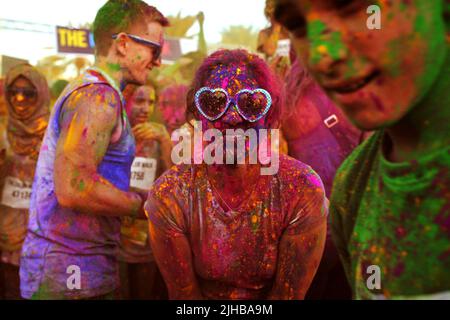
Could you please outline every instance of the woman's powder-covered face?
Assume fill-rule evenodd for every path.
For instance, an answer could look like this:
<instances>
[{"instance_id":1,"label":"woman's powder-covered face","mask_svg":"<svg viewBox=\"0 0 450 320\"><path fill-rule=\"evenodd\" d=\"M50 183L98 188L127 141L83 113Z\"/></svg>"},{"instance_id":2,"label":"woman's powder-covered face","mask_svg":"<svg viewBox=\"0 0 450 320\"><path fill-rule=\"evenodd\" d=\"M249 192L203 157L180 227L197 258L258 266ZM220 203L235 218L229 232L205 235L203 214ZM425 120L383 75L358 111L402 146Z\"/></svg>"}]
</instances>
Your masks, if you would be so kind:
<instances>
[{"instance_id":1,"label":"woman's powder-covered face","mask_svg":"<svg viewBox=\"0 0 450 320\"><path fill-rule=\"evenodd\" d=\"M181 86L174 86L167 89L162 92L159 98L158 105L167 128L171 132L181 127L186 121L186 101L187 87Z\"/></svg>"},{"instance_id":2,"label":"woman's powder-covered face","mask_svg":"<svg viewBox=\"0 0 450 320\"><path fill-rule=\"evenodd\" d=\"M14 109L14 111L19 118L26 119L30 117L35 112L38 107L38 101L37 90L33 84L25 77L19 76L8 88L9 93L8 94L9 101L11 105Z\"/></svg>"},{"instance_id":3,"label":"woman's powder-covered face","mask_svg":"<svg viewBox=\"0 0 450 320\"><path fill-rule=\"evenodd\" d=\"M209 129L215 129L219 130L223 137L224 158L228 152L232 152L236 157L235 165L238 159L242 159L251 152L255 152L258 145L263 142L259 136L260 129L265 129L265 123L266 115L257 121L252 123L247 121L241 117L235 108L234 103L231 103L225 114L219 119L215 121L210 121L201 115L202 128L204 132ZM225 90L228 94L230 98L234 98L237 93L244 89L254 90L260 86L244 64L237 65L219 65L212 69L210 75L203 85L212 89L220 88ZM247 134L242 137L238 134L230 134L227 130L232 130L242 129L245 132L250 129L255 131L256 140L251 140ZM245 139L245 150L237 150L238 139ZM226 150L231 147L235 150Z\"/></svg>"},{"instance_id":4,"label":"woman's powder-covered face","mask_svg":"<svg viewBox=\"0 0 450 320\"><path fill-rule=\"evenodd\" d=\"M155 91L153 87L149 86L139 86L135 91L131 98L130 122L134 126L138 124L146 122L151 114L153 114L155 107Z\"/></svg>"}]
</instances>

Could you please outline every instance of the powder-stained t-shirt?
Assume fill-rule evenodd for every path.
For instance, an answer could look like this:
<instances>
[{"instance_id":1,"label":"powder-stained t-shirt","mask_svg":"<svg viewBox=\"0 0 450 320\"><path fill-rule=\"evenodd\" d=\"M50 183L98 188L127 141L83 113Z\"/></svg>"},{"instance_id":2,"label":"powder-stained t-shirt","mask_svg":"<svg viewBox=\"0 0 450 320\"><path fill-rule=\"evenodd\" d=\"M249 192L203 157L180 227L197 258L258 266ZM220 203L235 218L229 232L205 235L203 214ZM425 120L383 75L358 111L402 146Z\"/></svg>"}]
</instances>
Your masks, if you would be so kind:
<instances>
[{"instance_id":1,"label":"powder-stained t-shirt","mask_svg":"<svg viewBox=\"0 0 450 320\"><path fill-rule=\"evenodd\" d=\"M383 133L381 130L358 148L345 162L337 173L330 208L333 235L340 251L355 298L360 299L431 299L450 298L450 146L423 156L417 160L400 163L392 163L385 159L382 151Z\"/></svg>"},{"instance_id":2,"label":"powder-stained t-shirt","mask_svg":"<svg viewBox=\"0 0 450 320\"><path fill-rule=\"evenodd\" d=\"M283 235L298 235L312 230L327 219L328 205L321 180L309 166L284 155L280 155L280 165L278 173L272 176L260 176L248 199L235 210L226 211L220 206L206 173L206 167L202 165L179 165L164 174L155 184L149 194L146 207L151 223L158 232L160 239L168 239L185 236L189 243L194 271L203 296L208 299L265 299L272 287L279 257L279 243ZM167 265L162 261L157 261L163 273L168 270L178 276L164 279L170 288L171 283L179 284L185 282L186 275L181 272L179 265ZM180 254L171 251L173 247L167 245L167 241L163 240L156 242L152 239L152 248L169 256ZM296 264L300 271L306 261L292 252L293 257L289 263ZM178 261L181 265L187 261Z\"/></svg>"}]
</instances>

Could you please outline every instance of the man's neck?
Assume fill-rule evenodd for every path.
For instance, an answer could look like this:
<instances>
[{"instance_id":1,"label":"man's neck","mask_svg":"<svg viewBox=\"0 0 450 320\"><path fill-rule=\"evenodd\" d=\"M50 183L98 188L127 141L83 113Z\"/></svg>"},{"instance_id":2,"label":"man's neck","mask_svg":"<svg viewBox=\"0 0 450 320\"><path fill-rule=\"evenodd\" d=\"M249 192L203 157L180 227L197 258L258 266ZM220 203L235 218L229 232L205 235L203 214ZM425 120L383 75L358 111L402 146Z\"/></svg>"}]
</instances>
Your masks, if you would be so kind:
<instances>
[{"instance_id":1,"label":"man's neck","mask_svg":"<svg viewBox=\"0 0 450 320\"><path fill-rule=\"evenodd\" d=\"M397 162L409 161L438 150L449 145L450 141L450 112L449 89L450 55L447 49L447 54L439 75L426 95L405 117L396 124L386 130L388 136L391 140L392 144L392 149L387 151L387 157L390 161Z\"/></svg>"},{"instance_id":2,"label":"man's neck","mask_svg":"<svg viewBox=\"0 0 450 320\"><path fill-rule=\"evenodd\" d=\"M95 62L94 67L98 68L107 73L107 74L115 83L119 88L122 92L125 88L126 84L124 77L123 70L117 60L113 58L105 57L97 57Z\"/></svg>"}]
</instances>

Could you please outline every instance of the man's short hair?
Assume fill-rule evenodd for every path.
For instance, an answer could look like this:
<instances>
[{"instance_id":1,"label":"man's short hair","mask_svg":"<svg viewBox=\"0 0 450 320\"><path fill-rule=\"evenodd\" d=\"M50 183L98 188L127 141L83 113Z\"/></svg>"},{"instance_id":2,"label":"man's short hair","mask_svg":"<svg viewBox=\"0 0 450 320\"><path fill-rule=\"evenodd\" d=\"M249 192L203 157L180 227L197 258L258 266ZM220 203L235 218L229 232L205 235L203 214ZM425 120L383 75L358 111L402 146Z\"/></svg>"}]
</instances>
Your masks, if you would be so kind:
<instances>
[{"instance_id":1,"label":"man's short hair","mask_svg":"<svg viewBox=\"0 0 450 320\"><path fill-rule=\"evenodd\" d=\"M151 22L156 22L160 24L164 27L169 25L169 22L165 16L156 8L147 4L143 1L139 0L109 0L98 11L93 26L93 33L96 46L96 55L107 55L113 41L112 36L115 34L122 32L129 33L132 28L140 24L145 25Z\"/></svg>"}]
</instances>

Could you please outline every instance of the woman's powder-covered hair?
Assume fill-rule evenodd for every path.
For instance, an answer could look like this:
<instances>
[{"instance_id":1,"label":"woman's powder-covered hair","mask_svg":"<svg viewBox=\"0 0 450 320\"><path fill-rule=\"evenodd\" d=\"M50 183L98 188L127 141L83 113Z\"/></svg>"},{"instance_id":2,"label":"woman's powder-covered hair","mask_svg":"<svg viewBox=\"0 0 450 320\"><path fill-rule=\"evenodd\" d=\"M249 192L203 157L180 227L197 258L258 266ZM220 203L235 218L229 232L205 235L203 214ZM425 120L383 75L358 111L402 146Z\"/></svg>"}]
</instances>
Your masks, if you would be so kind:
<instances>
[{"instance_id":1,"label":"woman's powder-covered hair","mask_svg":"<svg viewBox=\"0 0 450 320\"><path fill-rule=\"evenodd\" d=\"M187 118L193 118L199 119L200 115L196 109L194 99L195 93L204 86L207 80L211 75L212 71L218 66L223 65L232 65L241 64L245 65L248 75L256 80L258 87L267 90L270 94L272 98L272 106L266 116L266 124L267 128L278 128L282 114L283 100L282 93L279 81L264 60L258 56L241 49L235 50L220 50L213 53L205 59L197 71L187 96Z\"/></svg>"}]
</instances>

